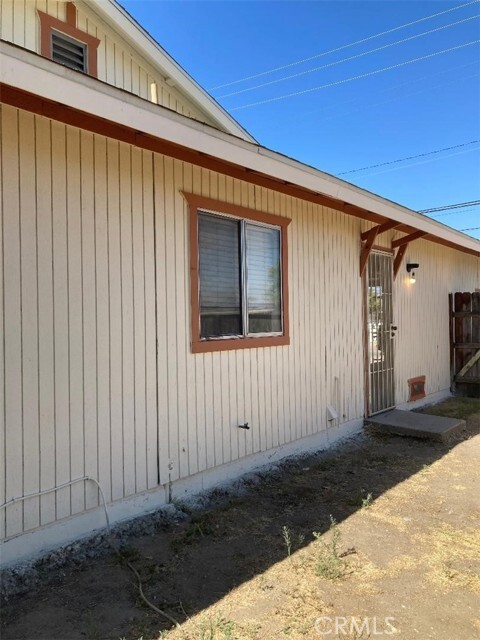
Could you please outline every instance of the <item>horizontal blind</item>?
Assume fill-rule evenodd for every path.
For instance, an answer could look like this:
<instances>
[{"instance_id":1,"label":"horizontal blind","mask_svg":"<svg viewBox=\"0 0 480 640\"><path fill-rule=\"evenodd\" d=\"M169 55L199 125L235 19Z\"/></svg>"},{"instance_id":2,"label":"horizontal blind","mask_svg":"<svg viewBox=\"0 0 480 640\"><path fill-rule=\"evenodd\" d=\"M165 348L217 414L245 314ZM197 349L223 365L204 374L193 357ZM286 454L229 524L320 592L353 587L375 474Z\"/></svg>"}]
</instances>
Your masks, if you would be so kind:
<instances>
[{"instance_id":1,"label":"horizontal blind","mask_svg":"<svg viewBox=\"0 0 480 640\"><path fill-rule=\"evenodd\" d=\"M247 223L245 230L246 237L247 293L248 327L248 333L278 333L282 331L281 305L281 295L280 230Z\"/></svg>"},{"instance_id":2,"label":"horizontal blind","mask_svg":"<svg viewBox=\"0 0 480 640\"><path fill-rule=\"evenodd\" d=\"M239 221L199 212L198 223L199 270L201 338L241 335L242 331L241 308L241 288L240 225Z\"/></svg>"}]
</instances>

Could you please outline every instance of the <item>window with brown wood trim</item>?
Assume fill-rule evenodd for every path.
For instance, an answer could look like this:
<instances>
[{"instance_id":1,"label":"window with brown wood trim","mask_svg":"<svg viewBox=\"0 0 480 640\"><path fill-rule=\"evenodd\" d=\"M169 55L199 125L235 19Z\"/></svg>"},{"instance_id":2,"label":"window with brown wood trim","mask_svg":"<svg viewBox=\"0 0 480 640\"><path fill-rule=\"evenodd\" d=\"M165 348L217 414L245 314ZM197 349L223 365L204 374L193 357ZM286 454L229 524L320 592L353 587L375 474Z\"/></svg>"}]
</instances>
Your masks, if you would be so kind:
<instances>
[{"instance_id":1,"label":"window with brown wood trim","mask_svg":"<svg viewBox=\"0 0 480 640\"><path fill-rule=\"evenodd\" d=\"M76 28L77 12L75 5L69 1L66 6L66 23L39 10L37 12L40 22L40 51L41 55L72 68L97 78L97 50L101 40Z\"/></svg>"},{"instance_id":2,"label":"window with brown wood trim","mask_svg":"<svg viewBox=\"0 0 480 640\"><path fill-rule=\"evenodd\" d=\"M280 216L269 214L191 194L183 193L189 207L192 353L198 353L289 344L287 228L291 220Z\"/></svg>"}]
</instances>

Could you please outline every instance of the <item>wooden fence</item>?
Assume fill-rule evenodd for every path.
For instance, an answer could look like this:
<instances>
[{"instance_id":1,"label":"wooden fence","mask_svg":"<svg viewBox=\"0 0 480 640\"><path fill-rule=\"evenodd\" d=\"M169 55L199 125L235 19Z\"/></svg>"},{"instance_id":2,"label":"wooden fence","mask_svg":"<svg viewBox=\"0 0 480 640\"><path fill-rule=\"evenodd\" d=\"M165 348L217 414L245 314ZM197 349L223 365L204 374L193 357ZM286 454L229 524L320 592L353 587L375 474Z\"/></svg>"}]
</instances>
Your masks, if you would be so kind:
<instances>
[{"instance_id":1,"label":"wooden fence","mask_svg":"<svg viewBox=\"0 0 480 640\"><path fill-rule=\"evenodd\" d=\"M470 396L479 397L480 391L480 291L472 293L468 292L459 292L449 295L450 325L450 357L452 390Z\"/></svg>"}]
</instances>

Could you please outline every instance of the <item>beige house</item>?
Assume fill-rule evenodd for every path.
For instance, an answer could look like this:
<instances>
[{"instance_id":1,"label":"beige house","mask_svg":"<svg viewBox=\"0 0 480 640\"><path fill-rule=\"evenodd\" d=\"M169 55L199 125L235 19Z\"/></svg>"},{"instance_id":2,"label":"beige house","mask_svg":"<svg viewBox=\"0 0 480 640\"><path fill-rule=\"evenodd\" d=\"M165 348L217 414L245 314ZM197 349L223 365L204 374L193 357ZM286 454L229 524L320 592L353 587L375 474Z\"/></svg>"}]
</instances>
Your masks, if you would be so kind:
<instances>
[{"instance_id":1,"label":"beige house","mask_svg":"<svg viewBox=\"0 0 480 640\"><path fill-rule=\"evenodd\" d=\"M2 563L13 563L106 526L100 497L103 492L113 522L129 518L291 454L324 447L361 428L365 416L395 406L408 409L450 394L448 292L474 290L480 279L480 242L437 222L261 146L170 58L113 0L1 2L1 107L0 378L0 530Z\"/></svg>"}]
</instances>

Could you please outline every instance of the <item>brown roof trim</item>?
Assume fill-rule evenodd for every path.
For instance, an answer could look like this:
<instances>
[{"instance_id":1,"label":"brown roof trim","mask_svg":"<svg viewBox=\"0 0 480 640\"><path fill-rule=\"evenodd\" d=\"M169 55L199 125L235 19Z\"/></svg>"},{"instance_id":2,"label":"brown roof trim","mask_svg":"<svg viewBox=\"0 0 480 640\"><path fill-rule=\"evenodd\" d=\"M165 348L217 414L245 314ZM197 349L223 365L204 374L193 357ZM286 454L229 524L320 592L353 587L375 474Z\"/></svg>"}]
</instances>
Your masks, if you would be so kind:
<instances>
[{"instance_id":1,"label":"brown roof trim","mask_svg":"<svg viewBox=\"0 0 480 640\"><path fill-rule=\"evenodd\" d=\"M368 210L331 197L247 168L168 141L134 129L41 97L0 82L0 100L4 103L73 126L186 162L253 184L339 211L352 216L378 224L386 223L391 219ZM479 252L430 234L427 239L472 255L480 256ZM407 233L412 233L418 230L408 225L400 225L396 230Z\"/></svg>"}]
</instances>

